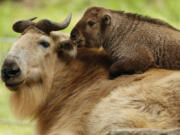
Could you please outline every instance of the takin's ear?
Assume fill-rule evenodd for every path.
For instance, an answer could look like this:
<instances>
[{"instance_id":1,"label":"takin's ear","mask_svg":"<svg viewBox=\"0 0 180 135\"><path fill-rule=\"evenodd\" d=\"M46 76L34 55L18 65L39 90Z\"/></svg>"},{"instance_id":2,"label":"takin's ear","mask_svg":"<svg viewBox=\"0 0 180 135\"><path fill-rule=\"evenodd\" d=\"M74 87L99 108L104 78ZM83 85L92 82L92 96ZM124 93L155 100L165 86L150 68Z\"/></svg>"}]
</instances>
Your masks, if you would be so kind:
<instances>
[{"instance_id":1,"label":"takin's ear","mask_svg":"<svg viewBox=\"0 0 180 135\"><path fill-rule=\"evenodd\" d=\"M104 14L106 15L103 15L102 19L102 23L108 25L111 23L111 18L108 14Z\"/></svg>"},{"instance_id":2,"label":"takin's ear","mask_svg":"<svg viewBox=\"0 0 180 135\"><path fill-rule=\"evenodd\" d=\"M50 33L50 35L52 38L54 42L63 41L67 39L69 39L69 34L64 33L59 31L54 31Z\"/></svg>"},{"instance_id":3,"label":"takin's ear","mask_svg":"<svg viewBox=\"0 0 180 135\"><path fill-rule=\"evenodd\" d=\"M77 49L76 44L75 46L71 40L65 40L58 43L57 51L60 52L61 52L67 56L74 58L77 56Z\"/></svg>"}]
</instances>

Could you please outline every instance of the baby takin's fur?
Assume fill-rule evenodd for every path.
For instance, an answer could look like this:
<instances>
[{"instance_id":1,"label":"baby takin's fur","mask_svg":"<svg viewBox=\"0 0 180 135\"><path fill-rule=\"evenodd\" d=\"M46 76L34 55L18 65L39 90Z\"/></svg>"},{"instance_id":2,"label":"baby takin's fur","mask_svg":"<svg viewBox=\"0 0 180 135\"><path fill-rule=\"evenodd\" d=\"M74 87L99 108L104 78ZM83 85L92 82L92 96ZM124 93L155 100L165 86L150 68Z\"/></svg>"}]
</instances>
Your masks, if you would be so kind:
<instances>
[{"instance_id":1,"label":"baby takin's fur","mask_svg":"<svg viewBox=\"0 0 180 135\"><path fill-rule=\"evenodd\" d=\"M111 57L113 61L113 63L110 68L110 75L113 77L117 76L121 74L133 73L137 73L146 71L149 67L156 67L168 69L180 69L180 31L176 29L167 23L157 19L154 19L135 14L130 13L126 13L122 11L115 11L107 9L100 7L92 7L87 9L83 16L73 29L71 33L71 39L79 46L94 47L98 47L102 46L105 50Z\"/></svg>"}]
</instances>

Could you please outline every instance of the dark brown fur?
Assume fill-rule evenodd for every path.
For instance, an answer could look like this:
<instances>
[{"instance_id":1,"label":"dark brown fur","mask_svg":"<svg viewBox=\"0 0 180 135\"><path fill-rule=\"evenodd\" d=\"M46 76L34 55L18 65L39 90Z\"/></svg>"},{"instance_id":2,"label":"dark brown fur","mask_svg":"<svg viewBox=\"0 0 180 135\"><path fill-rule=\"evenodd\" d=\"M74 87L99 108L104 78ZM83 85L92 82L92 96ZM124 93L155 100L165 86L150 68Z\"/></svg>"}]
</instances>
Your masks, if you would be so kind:
<instances>
[{"instance_id":1,"label":"dark brown fur","mask_svg":"<svg viewBox=\"0 0 180 135\"><path fill-rule=\"evenodd\" d=\"M150 16L144 16L139 14L129 13L128 13L124 11L118 11L112 10L110 11L118 14L124 15L130 18L136 19L140 21L143 21L155 24L162 25L163 25L172 29L179 31L179 30L174 27L166 22L162 20L149 17Z\"/></svg>"},{"instance_id":2,"label":"dark brown fur","mask_svg":"<svg viewBox=\"0 0 180 135\"><path fill-rule=\"evenodd\" d=\"M154 19L135 14L130 13L126 13L122 11L115 11L99 7L94 7L87 9L84 15L74 28L71 33L71 39L75 41L80 46L84 45L87 47L98 47L101 45L112 58L114 62L110 68L110 74L113 76L118 76L119 74L130 73L140 73L145 71L151 67L157 67L169 69L180 69L180 31L175 28L167 23L158 19ZM93 26L88 25L89 21L94 22Z\"/></svg>"}]
</instances>

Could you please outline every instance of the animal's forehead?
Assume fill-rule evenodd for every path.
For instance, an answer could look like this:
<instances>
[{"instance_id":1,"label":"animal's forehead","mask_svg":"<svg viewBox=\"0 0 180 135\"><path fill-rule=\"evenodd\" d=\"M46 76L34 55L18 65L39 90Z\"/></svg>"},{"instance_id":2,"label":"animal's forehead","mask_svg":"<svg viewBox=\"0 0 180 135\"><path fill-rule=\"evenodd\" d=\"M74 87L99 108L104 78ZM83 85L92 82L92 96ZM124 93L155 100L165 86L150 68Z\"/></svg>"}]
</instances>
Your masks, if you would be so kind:
<instances>
[{"instance_id":1,"label":"animal's forehead","mask_svg":"<svg viewBox=\"0 0 180 135\"><path fill-rule=\"evenodd\" d=\"M98 14L101 10L100 8L94 7L93 8L89 8L85 13L85 15L88 15L97 16Z\"/></svg>"},{"instance_id":2,"label":"animal's forehead","mask_svg":"<svg viewBox=\"0 0 180 135\"><path fill-rule=\"evenodd\" d=\"M45 35L41 35L39 38L40 41L45 41L50 42L50 37L49 37Z\"/></svg>"},{"instance_id":3,"label":"animal's forehead","mask_svg":"<svg viewBox=\"0 0 180 135\"><path fill-rule=\"evenodd\" d=\"M28 30L30 31L27 31L20 36L16 41L15 44L18 45L25 45L28 46L26 45L31 44L32 47L36 42L43 41L50 41L50 37L44 34L36 32L32 30Z\"/></svg>"},{"instance_id":4,"label":"animal's forehead","mask_svg":"<svg viewBox=\"0 0 180 135\"><path fill-rule=\"evenodd\" d=\"M23 41L24 42L31 41L35 41L42 35L40 35L36 33L27 32L27 33L22 34L17 41L19 42Z\"/></svg>"},{"instance_id":5,"label":"animal's forehead","mask_svg":"<svg viewBox=\"0 0 180 135\"><path fill-rule=\"evenodd\" d=\"M33 25L32 25L27 28L26 29L22 34L23 35L27 33L30 33L42 35L48 35L44 33L44 32L37 28Z\"/></svg>"},{"instance_id":6,"label":"animal's forehead","mask_svg":"<svg viewBox=\"0 0 180 135\"><path fill-rule=\"evenodd\" d=\"M27 28L22 34L20 38L25 37L30 37L28 39L34 38L32 39L38 39L40 37L49 37L49 36L37 28L33 26L31 26Z\"/></svg>"}]
</instances>

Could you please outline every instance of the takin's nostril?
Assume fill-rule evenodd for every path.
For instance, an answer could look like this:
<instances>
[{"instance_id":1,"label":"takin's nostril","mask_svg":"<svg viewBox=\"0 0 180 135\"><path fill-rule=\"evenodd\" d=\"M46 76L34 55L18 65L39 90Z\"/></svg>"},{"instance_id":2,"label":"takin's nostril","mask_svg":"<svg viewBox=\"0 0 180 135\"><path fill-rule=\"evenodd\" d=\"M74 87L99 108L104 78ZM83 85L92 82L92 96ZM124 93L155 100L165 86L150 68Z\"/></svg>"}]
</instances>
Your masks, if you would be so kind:
<instances>
[{"instance_id":1,"label":"takin's nostril","mask_svg":"<svg viewBox=\"0 0 180 135\"><path fill-rule=\"evenodd\" d=\"M20 74L20 69L19 68L17 69L9 69L7 72L7 74L11 77L12 77L16 76Z\"/></svg>"},{"instance_id":2,"label":"takin's nostril","mask_svg":"<svg viewBox=\"0 0 180 135\"><path fill-rule=\"evenodd\" d=\"M1 74L2 80L6 81L7 80L10 78L6 75L6 69L2 68L4 69L1 69Z\"/></svg>"},{"instance_id":3,"label":"takin's nostril","mask_svg":"<svg viewBox=\"0 0 180 135\"><path fill-rule=\"evenodd\" d=\"M3 67L1 71L2 78L5 82L6 81L11 78L14 78L19 76L21 72L20 68L15 65L14 66L4 67Z\"/></svg>"}]
</instances>

